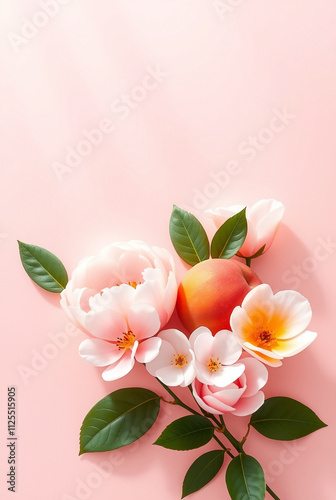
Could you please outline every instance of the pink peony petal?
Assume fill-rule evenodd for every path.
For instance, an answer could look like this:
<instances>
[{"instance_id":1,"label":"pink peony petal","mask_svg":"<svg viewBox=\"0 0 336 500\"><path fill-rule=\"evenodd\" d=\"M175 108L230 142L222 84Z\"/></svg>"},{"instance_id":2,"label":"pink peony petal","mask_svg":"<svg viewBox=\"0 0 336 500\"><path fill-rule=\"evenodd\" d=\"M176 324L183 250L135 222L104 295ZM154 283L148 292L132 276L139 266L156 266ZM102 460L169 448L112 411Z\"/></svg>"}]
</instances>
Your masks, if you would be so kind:
<instances>
[{"instance_id":1,"label":"pink peony petal","mask_svg":"<svg viewBox=\"0 0 336 500\"><path fill-rule=\"evenodd\" d=\"M122 283L134 282L139 283L143 283L143 277L142 273L146 268L151 267L150 261L144 256L140 254L134 250L130 250L125 252L120 256L119 260L118 265L120 276Z\"/></svg>"},{"instance_id":2,"label":"pink peony petal","mask_svg":"<svg viewBox=\"0 0 336 500\"><path fill-rule=\"evenodd\" d=\"M135 357L138 362L143 363L147 363L153 361L157 356L159 352L162 341L159 337L152 337L140 343L136 352Z\"/></svg>"},{"instance_id":3,"label":"pink peony petal","mask_svg":"<svg viewBox=\"0 0 336 500\"><path fill-rule=\"evenodd\" d=\"M166 313L166 321L162 320L162 327L169 320L174 310L176 304L177 296L177 284L176 277L173 271L171 271L168 276L166 287L164 292L163 301L163 305L165 309Z\"/></svg>"},{"instance_id":4,"label":"pink peony petal","mask_svg":"<svg viewBox=\"0 0 336 500\"><path fill-rule=\"evenodd\" d=\"M117 341L118 337L122 336L122 334L127 332L128 330L127 324L123 316L117 311L108 309L97 312L91 312L86 315L85 320L85 326L88 331L95 337L107 340L113 341Z\"/></svg>"},{"instance_id":5,"label":"pink peony petal","mask_svg":"<svg viewBox=\"0 0 336 500\"><path fill-rule=\"evenodd\" d=\"M157 333L160 328L160 322L158 313L154 307L147 304L139 303L135 303L130 309L128 313L128 318L129 328L135 335L138 340L142 340L151 337Z\"/></svg>"},{"instance_id":6,"label":"pink peony petal","mask_svg":"<svg viewBox=\"0 0 336 500\"><path fill-rule=\"evenodd\" d=\"M102 374L102 378L106 381L112 381L117 380L128 374L132 369L134 365L134 356L135 352L129 349L124 352L123 356L117 361L104 370Z\"/></svg>"},{"instance_id":7,"label":"pink peony petal","mask_svg":"<svg viewBox=\"0 0 336 500\"><path fill-rule=\"evenodd\" d=\"M115 345L100 339L86 339L80 344L79 348L79 352L80 356L88 362L96 366L107 366L119 360L122 356L124 352Z\"/></svg>"}]
</instances>

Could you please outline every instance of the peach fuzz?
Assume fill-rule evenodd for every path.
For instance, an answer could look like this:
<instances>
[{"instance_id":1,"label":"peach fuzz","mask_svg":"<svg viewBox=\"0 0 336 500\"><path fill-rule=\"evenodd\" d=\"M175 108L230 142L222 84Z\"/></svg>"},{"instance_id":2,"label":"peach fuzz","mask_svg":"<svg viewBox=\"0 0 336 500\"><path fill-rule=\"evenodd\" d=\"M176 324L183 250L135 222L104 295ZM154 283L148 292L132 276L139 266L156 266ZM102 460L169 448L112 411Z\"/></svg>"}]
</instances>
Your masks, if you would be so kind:
<instances>
[{"instance_id":1,"label":"peach fuzz","mask_svg":"<svg viewBox=\"0 0 336 500\"><path fill-rule=\"evenodd\" d=\"M244 298L251 289L262 283L253 270L239 261L222 259L211 259L198 263L187 272L179 286L176 305L178 314L184 326L190 333L200 326L204 326L210 329L213 334L224 329L230 329L230 317L234 308L241 305Z\"/></svg>"}]
</instances>

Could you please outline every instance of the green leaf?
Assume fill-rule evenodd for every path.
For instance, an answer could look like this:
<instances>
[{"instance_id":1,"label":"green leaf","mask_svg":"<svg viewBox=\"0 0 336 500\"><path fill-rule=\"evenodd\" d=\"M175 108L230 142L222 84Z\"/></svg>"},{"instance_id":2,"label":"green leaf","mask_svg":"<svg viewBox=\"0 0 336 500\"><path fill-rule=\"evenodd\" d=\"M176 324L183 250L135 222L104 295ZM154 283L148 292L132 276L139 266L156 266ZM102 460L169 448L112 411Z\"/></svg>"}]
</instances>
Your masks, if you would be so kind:
<instances>
[{"instance_id":1,"label":"green leaf","mask_svg":"<svg viewBox=\"0 0 336 500\"><path fill-rule=\"evenodd\" d=\"M266 492L266 487L264 473L262 468L258 461L249 455L240 454L231 461L227 469L226 476L226 482L229 493L232 500L264 500Z\"/></svg>"},{"instance_id":2,"label":"green leaf","mask_svg":"<svg viewBox=\"0 0 336 500\"><path fill-rule=\"evenodd\" d=\"M199 490L211 481L216 475L222 467L224 460L224 450L213 450L202 455L197 459L193 463L187 472L183 483L182 498L183 498Z\"/></svg>"},{"instance_id":3,"label":"green leaf","mask_svg":"<svg viewBox=\"0 0 336 500\"><path fill-rule=\"evenodd\" d=\"M62 292L68 281L68 276L65 267L57 257L47 250L41 247L24 243L18 240L21 261L26 272L33 281L42 288L51 292L56 293Z\"/></svg>"},{"instance_id":4,"label":"green leaf","mask_svg":"<svg viewBox=\"0 0 336 500\"><path fill-rule=\"evenodd\" d=\"M83 422L80 433L80 455L89 452L98 452L114 450L127 445L135 441L145 434L153 424L157 418L160 406L160 397L152 391L141 388L125 388L113 392L102 399L92 408L86 416Z\"/></svg>"},{"instance_id":5,"label":"green leaf","mask_svg":"<svg viewBox=\"0 0 336 500\"><path fill-rule=\"evenodd\" d=\"M211 244L211 258L221 258L228 259L234 256L239 251L245 240L247 232L246 207L242 211L229 218L227 221L222 224L213 237Z\"/></svg>"},{"instance_id":6,"label":"green leaf","mask_svg":"<svg viewBox=\"0 0 336 500\"><path fill-rule=\"evenodd\" d=\"M209 259L209 241L206 233L203 227L196 217L190 213L185 211L174 205L173 211L170 219L169 228L171 240L176 251L181 258L188 264L192 266L202 261Z\"/></svg>"},{"instance_id":7,"label":"green leaf","mask_svg":"<svg viewBox=\"0 0 336 500\"><path fill-rule=\"evenodd\" d=\"M180 418L174 421L166 427L154 444L170 449L177 450L191 450L202 446L210 441L214 434L214 427L210 421L207 418L200 415L191 415Z\"/></svg>"},{"instance_id":8,"label":"green leaf","mask_svg":"<svg viewBox=\"0 0 336 500\"><path fill-rule=\"evenodd\" d=\"M260 433L266 437L277 440L292 440L300 438L326 426L311 409L299 402L293 399L285 397L273 397L265 400L264 404L251 416L250 424Z\"/></svg>"}]
</instances>

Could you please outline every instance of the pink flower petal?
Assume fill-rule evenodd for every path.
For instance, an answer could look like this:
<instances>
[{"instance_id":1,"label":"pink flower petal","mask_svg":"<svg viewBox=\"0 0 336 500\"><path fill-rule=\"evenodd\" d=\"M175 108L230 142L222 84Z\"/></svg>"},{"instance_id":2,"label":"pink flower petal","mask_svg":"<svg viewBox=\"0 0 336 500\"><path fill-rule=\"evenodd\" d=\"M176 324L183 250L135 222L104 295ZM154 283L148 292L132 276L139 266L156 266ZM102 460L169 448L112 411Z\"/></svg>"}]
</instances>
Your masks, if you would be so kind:
<instances>
[{"instance_id":1,"label":"pink flower petal","mask_svg":"<svg viewBox=\"0 0 336 500\"><path fill-rule=\"evenodd\" d=\"M267 383L268 377L268 371L266 367L262 363L255 359L251 358L245 358L240 360L241 363L245 365L245 369L244 373L246 377L246 383L247 387L244 393L244 398L253 396Z\"/></svg>"},{"instance_id":2,"label":"pink flower petal","mask_svg":"<svg viewBox=\"0 0 336 500\"><path fill-rule=\"evenodd\" d=\"M279 360L281 359L271 358L271 357L248 348L244 344L243 346L244 350L255 358L270 366L274 367L278 367L282 366L282 361Z\"/></svg>"},{"instance_id":3,"label":"pink flower petal","mask_svg":"<svg viewBox=\"0 0 336 500\"><path fill-rule=\"evenodd\" d=\"M265 399L264 392L260 391L253 396L249 397L243 397L239 400L235 406L235 410L233 412L234 415L239 416L244 416L249 415L253 413L263 405Z\"/></svg>"},{"instance_id":4,"label":"pink flower petal","mask_svg":"<svg viewBox=\"0 0 336 500\"><path fill-rule=\"evenodd\" d=\"M289 290L279 292L274 295L275 313L276 316L280 317L283 322L283 332L277 332L277 337L283 339L291 338L297 335L306 329L311 320L312 314L311 307L307 299L298 292Z\"/></svg>"},{"instance_id":5,"label":"pink flower petal","mask_svg":"<svg viewBox=\"0 0 336 500\"><path fill-rule=\"evenodd\" d=\"M271 350L264 349L248 342L244 342L243 347L254 351L255 352L261 353L269 357L277 359L283 359L283 355L274 351L274 350L275 349Z\"/></svg>"},{"instance_id":6,"label":"pink flower petal","mask_svg":"<svg viewBox=\"0 0 336 500\"><path fill-rule=\"evenodd\" d=\"M199 327L192 332L189 338L189 341L192 349L196 348L195 347L195 342L198 337L202 334L210 334L212 338L212 334L211 331L206 327L202 326L200 327Z\"/></svg>"},{"instance_id":7,"label":"pink flower petal","mask_svg":"<svg viewBox=\"0 0 336 500\"><path fill-rule=\"evenodd\" d=\"M163 367L172 366L174 360L175 350L169 342L162 340L158 355L151 361L146 364L146 368L151 375L156 376L156 371Z\"/></svg>"},{"instance_id":8,"label":"pink flower petal","mask_svg":"<svg viewBox=\"0 0 336 500\"><path fill-rule=\"evenodd\" d=\"M79 353L81 357L91 364L95 366L107 366L119 360L122 356L124 352L115 345L100 339L86 339L80 344L79 349Z\"/></svg>"},{"instance_id":9,"label":"pink flower petal","mask_svg":"<svg viewBox=\"0 0 336 500\"><path fill-rule=\"evenodd\" d=\"M148 304L136 303L130 309L128 315L128 321L130 330L132 331L138 340L142 340L151 337L157 333L160 328L160 322L158 313L154 307Z\"/></svg>"},{"instance_id":10,"label":"pink flower petal","mask_svg":"<svg viewBox=\"0 0 336 500\"><path fill-rule=\"evenodd\" d=\"M194 339L193 345L193 349L195 353L195 356L198 362L202 364L206 365L211 357L217 357L216 353L215 353L213 348L214 342L214 338L209 330L205 332L200 332L198 336Z\"/></svg>"},{"instance_id":11,"label":"pink flower petal","mask_svg":"<svg viewBox=\"0 0 336 500\"><path fill-rule=\"evenodd\" d=\"M91 312L86 315L85 320L85 327L93 336L107 340L114 341L124 333L128 331L128 327L124 318L119 312L107 309L99 312Z\"/></svg>"},{"instance_id":12,"label":"pink flower petal","mask_svg":"<svg viewBox=\"0 0 336 500\"><path fill-rule=\"evenodd\" d=\"M254 326L267 326L270 317L274 314L273 293L271 287L267 284L260 284L252 289L245 297L241 306Z\"/></svg>"},{"instance_id":13,"label":"pink flower petal","mask_svg":"<svg viewBox=\"0 0 336 500\"><path fill-rule=\"evenodd\" d=\"M162 330L159 334L160 338L168 342L172 345L174 350L176 354L183 354L188 352L190 348L190 343L186 336L180 331L176 329L168 329Z\"/></svg>"},{"instance_id":14,"label":"pink flower petal","mask_svg":"<svg viewBox=\"0 0 336 500\"><path fill-rule=\"evenodd\" d=\"M162 341L159 337L153 337L143 341L140 343L135 355L136 360L141 363L146 363L150 362L156 358L159 352Z\"/></svg>"},{"instance_id":15,"label":"pink flower petal","mask_svg":"<svg viewBox=\"0 0 336 500\"><path fill-rule=\"evenodd\" d=\"M240 388L235 384L229 384L231 385L215 392L214 395L219 401L233 408L239 400L243 395L245 391L245 388Z\"/></svg>"},{"instance_id":16,"label":"pink flower petal","mask_svg":"<svg viewBox=\"0 0 336 500\"><path fill-rule=\"evenodd\" d=\"M184 378L183 373L181 369L177 369L175 366L171 365L172 366L167 366L160 368L156 371L156 377L160 379L165 385L172 387L177 386L184 382Z\"/></svg>"},{"instance_id":17,"label":"pink flower petal","mask_svg":"<svg viewBox=\"0 0 336 500\"><path fill-rule=\"evenodd\" d=\"M203 402L212 410L209 410L211 413L222 414L228 413L234 411L234 408L222 401L211 395L207 395L203 397Z\"/></svg>"},{"instance_id":18,"label":"pink flower petal","mask_svg":"<svg viewBox=\"0 0 336 500\"><path fill-rule=\"evenodd\" d=\"M194 364L190 363L188 363L185 368L184 366L181 371L182 371L184 380L180 385L182 386L180 387L186 387L190 385L193 381L195 378L196 373L195 370Z\"/></svg>"},{"instance_id":19,"label":"pink flower petal","mask_svg":"<svg viewBox=\"0 0 336 500\"><path fill-rule=\"evenodd\" d=\"M162 318L161 323L163 327L171 316L174 310L176 304L177 296L177 285L175 273L171 271L168 276L166 287L164 292L163 301L163 305L165 309L166 313L166 322Z\"/></svg>"},{"instance_id":20,"label":"pink flower petal","mask_svg":"<svg viewBox=\"0 0 336 500\"><path fill-rule=\"evenodd\" d=\"M243 373L245 369L245 365L242 363L237 363L230 366L223 366L219 371L213 372L210 376L210 381L209 385L215 385L218 387L225 387L233 382L239 378Z\"/></svg>"},{"instance_id":21,"label":"pink flower petal","mask_svg":"<svg viewBox=\"0 0 336 500\"><path fill-rule=\"evenodd\" d=\"M229 365L233 364L238 360L241 355L242 351L241 345L239 344L235 335L231 331L227 330L222 330L217 332L214 338L212 349L216 356L221 360L222 364Z\"/></svg>"},{"instance_id":22,"label":"pink flower petal","mask_svg":"<svg viewBox=\"0 0 336 500\"><path fill-rule=\"evenodd\" d=\"M273 351L280 354L285 357L290 357L299 353L311 344L317 337L317 333L309 331L306 331L296 337L286 340L280 340L277 345L273 346Z\"/></svg>"},{"instance_id":23,"label":"pink flower petal","mask_svg":"<svg viewBox=\"0 0 336 500\"><path fill-rule=\"evenodd\" d=\"M121 378L129 373L132 369L134 365L134 358L135 352L128 349L127 351L123 351L124 353L122 357L117 361L109 366L104 370L102 374L102 378L106 381L113 381Z\"/></svg>"},{"instance_id":24,"label":"pink flower petal","mask_svg":"<svg viewBox=\"0 0 336 500\"><path fill-rule=\"evenodd\" d=\"M283 204L275 200L260 200L264 202L264 206L259 205L263 212L263 214L259 213L259 221L256 226L257 232L257 245L261 243L266 245L264 252L268 250L272 243L277 232L279 226L284 214L284 208ZM259 209L258 204L255 204L254 207ZM252 214L249 219L252 220Z\"/></svg>"},{"instance_id":25,"label":"pink flower petal","mask_svg":"<svg viewBox=\"0 0 336 500\"><path fill-rule=\"evenodd\" d=\"M122 283L134 282L139 283L143 283L143 277L142 273L146 268L151 267L151 265L148 259L134 250L125 251L120 257L118 264L119 271Z\"/></svg>"}]
</instances>

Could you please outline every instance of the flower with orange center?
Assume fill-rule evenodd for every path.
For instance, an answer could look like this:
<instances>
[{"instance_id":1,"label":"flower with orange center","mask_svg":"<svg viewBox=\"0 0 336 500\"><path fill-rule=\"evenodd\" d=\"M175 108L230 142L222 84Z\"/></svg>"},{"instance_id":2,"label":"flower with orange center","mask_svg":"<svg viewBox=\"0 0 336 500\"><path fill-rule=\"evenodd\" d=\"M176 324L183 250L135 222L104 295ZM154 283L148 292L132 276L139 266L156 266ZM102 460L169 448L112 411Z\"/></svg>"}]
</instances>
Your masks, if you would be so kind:
<instances>
[{"instance_id":1,"label":"flower with orange center","mask_svg":"<svg viewBox=\"0 0 336 500\"><path fill-rule=\"evenodd\" d=\"M104 248L98 255L82 260L72 274L71 279L61 294L61 306L71 321L91 338L81 342L79 353L88 362L96 366L107 366L102 375L105 380L115 380L127 374L132 368L136 360L142 363L147 363L157 355L162 341L154 336L168 321L175 307L177 287L173 258L167 250L149 246L139 241L131 241L123 243L115 243Z\"/></svg>"},{"instance_id":2,"label":"flower with orange center","mask_svg":"<svg viewBox=\"0 0 336 500\"><path fill-rule=\"evenodd\" d=\"M194 354L192 350L188 339L182 332L176 329L168 329L160 332L157 337L161 342L158 355L151 361L146 364L146 368L150 374L156 377L168 386L178 386L185 387L191 384L195 377L195 369Z\"/></svg>"},{"instance_id":3,"label":"flower with orange center","mask_svg":"<svg viewBox=\"0 0 336 500\"><path fill-rule=\"evenodd\" d=\"M292 356L300 352L313 342L317 334L306 329L311 320L312 312L308 300L296 291L286 290L274 294L268 284L262 284L257 286L247 294L241 306L236 307L233 311L230 319L231 327L242 347L252 355L270 366L281 366L283 358Z\"/></svg>"},{"instance_id":4,"label":"flower with orange center","mask_svg":"<svg viewBox=\"0 0 336 500\"><path fill-rule=\"evenodd\" d=\"M218 332L213 336L210 330L205 327L198 327L191 335L189 340L194 352L195 356L196 377L201 383L209 385L215 385L219 387L223 387L228 385L241 376L245 368L243 364L237 362L241 355L242 349L234 334L228 330L222 330Z\"/></svg>"}]
</instances>

